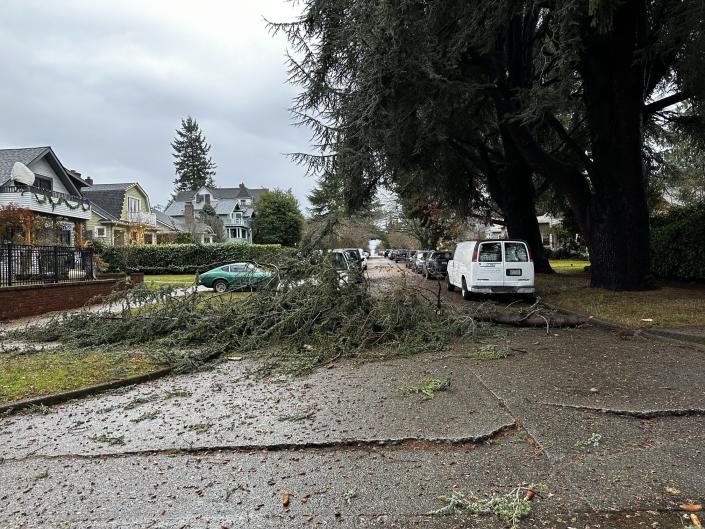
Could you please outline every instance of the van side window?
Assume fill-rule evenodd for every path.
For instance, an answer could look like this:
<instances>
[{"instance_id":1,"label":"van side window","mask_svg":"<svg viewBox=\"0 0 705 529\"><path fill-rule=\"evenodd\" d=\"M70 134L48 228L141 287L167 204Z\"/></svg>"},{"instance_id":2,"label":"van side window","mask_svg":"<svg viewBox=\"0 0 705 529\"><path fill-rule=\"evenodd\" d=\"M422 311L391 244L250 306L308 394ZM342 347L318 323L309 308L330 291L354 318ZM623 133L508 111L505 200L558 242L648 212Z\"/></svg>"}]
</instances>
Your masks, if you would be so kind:
<instances>
[{"instance_id":1,"label":"van side window","mask_svg":"<svg viewBox=\"0 0 705 529\"><path fill-rule=\"evenodd\" d=\"M480 247L478 260L481 262L502 262L502 250L500 242L493 242L489 243L482 243Z\"/></svg>"},{"instance_id":2,"label":"van side window","mask_svg":"<svg viewBox=\"0 0 705 529\"><path fill-rule=\"evenodd\" d=\"M505 258L506 262L528 262L528 254L525 246L523 243L507 242L505 245Z\"/></svg>"}]
</instances>

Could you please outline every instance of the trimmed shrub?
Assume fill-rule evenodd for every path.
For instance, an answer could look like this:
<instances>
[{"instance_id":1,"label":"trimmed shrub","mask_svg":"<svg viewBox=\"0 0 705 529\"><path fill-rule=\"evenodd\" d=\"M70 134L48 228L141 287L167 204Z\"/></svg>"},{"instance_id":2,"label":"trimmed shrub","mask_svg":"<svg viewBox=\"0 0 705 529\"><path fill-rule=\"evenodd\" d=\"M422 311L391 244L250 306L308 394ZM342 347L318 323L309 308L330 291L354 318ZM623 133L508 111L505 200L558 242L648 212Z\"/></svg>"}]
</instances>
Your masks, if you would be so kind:
<instances>
[{"instance_id":1,"label":"trimmed shrub","mask_svg":"<svg viewBox=\"0 0 705 529\"><path fill-rule=\"evenodd\" d=\"M666 214L656 215L651 219L651 249L653 272L657 277L690 280L705 280L705 203L693 206L681 207L672 207Z\"/></svg>"},{"instance_id":2,"label":"trimmed shrub","mask_svg":"<svg viewBox=\"0 0 705 529\"><path fill-rule=\"evenodd\" d=\"M253 261L258 262L271 262L290 249L275 245L261 245L240 243L230 244L198 245L194 244L139 245L123 246L106 246L100 249L100 257L108 266L108 271L113 272L119 271L140 272L157 274L178 273L198 273L231 262Z\"/></svg>"}]
</instances>

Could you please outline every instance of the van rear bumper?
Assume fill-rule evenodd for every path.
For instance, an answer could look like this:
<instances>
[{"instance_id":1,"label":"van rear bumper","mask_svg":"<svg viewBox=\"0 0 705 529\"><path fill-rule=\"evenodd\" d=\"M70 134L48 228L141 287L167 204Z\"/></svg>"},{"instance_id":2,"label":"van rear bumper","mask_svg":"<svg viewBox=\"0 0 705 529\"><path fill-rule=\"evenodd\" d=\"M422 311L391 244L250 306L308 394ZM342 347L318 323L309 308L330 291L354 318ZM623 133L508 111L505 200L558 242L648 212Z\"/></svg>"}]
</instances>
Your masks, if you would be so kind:
<instances>
[{"instance_id":1,"label":"van rear bumper","mask_svg":"<svg viewBox=\"0 0 705 529\"><path fill-rule=\"evenodd\" d=\"M471 286L469 292L481 294L531 294L535 293L535 288L532 286Z\"/></svg>"}]
</instances>

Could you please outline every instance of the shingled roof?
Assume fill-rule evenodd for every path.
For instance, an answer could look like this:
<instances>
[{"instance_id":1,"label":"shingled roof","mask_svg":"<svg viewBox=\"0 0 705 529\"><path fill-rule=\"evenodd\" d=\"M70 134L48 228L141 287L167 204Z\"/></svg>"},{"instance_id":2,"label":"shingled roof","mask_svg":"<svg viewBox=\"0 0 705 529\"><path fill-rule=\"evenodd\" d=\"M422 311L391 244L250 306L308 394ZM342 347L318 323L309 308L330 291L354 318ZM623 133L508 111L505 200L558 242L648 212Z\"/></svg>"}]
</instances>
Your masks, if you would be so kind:
<instances>
[{"instance_id":1,"label":"shingled roof","mask_svg":"<svg viewBox=\"0 0 705 529\"><path fill-rule=\"evenodd\" d=\"M12 169L15 163L19 162L25 165L29 165L35 160L45 154L51 148L47 147L35 147L31 148L5 149L0 149L0 184L11 178Z\"/></svg>"},{"instance_id":2,"label":"shingled roof","mask_svg":"<svg viewBox=\"0 0 705 529\"><path fill-rule=\"evenodd\" d=\"M230 199L247 198L249 197L255 200L263 193L269 190L265 188L258 188L250 189L243 185L233 188L209 188L209 189L214 199ZM181 191L175 195L174 202L184 202L193 200L196 193L196 191L187 190L185 191Z\"/></svg>"},{"instance_id":3,"label":"shingled roof","mask_svg":"<svg viewBox=\"0 0 705 529\"><path fill-rule=\"evenodd\" d=\"M119 219L121 215L124 202L125 192L136 183L118 183L116 184L96 184L83 190L83 194L87 198L94 204L112 216Z\"/></svg>"}]
</instances>

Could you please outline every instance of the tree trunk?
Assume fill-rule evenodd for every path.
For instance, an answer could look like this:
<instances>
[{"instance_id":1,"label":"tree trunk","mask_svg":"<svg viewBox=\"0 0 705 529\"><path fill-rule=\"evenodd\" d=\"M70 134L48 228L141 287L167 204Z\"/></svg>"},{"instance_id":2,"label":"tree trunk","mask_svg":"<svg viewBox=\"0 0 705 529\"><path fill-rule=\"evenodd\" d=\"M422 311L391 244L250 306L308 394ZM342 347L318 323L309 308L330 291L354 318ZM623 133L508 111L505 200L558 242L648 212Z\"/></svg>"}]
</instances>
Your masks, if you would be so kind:
<instances>
[{"instance_id":1,"label":"tree trunk","mask_svg":"<svg viewBox=\"0 0 705 529\"><path fill-rule=\"evenodd\" d=\"M643 27L645 15L644 0L630 0L616 4L610 21L612 27L607 31L601 31L586 23L580 69L583 80L583 93L591 137L593 164L587 168L594 191L587 212L585 235L591 255L592 286L618 290L640 290L652 287L649 239L649 213L647 201L647 181L642 159L643 143L643 103L645 95L644 70L639 54L644 32Z\"/></svg>"}]
</instances>

